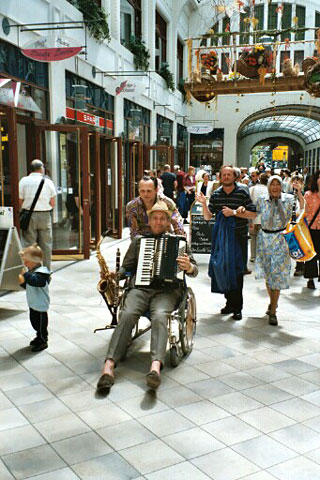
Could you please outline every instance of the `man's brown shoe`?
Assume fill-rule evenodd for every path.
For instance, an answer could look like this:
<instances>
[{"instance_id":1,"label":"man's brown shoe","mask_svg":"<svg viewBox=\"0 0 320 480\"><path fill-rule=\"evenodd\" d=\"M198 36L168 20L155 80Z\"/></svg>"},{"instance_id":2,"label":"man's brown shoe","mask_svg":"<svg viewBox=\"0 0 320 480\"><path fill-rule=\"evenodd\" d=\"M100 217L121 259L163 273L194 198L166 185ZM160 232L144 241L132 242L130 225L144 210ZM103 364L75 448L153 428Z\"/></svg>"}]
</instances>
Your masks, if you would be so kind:
<instances>
[{"instance_id":1,"label":"man's brown shoe","mask_svg":"<svg viewBox=\"0 0 320 480\"><path fill-rule=\"evenodd\" d=\"M100 378L97 385L97 390L105 390L109 389L113 386L114 382L114 377L109 374L105 373Z\"/></svg>"},{"instance_id":2,"label":"man's brown shoe","mask_svg":"<svg viewBox=\"0 0 320 480\"><path fill-rule=\"evenodd\" d=\"M151 370L146 376L146 378L147 386L152 389L157 389L161 383L161 381L160 374L154 370Z\"/></svg>"}]
</instances>

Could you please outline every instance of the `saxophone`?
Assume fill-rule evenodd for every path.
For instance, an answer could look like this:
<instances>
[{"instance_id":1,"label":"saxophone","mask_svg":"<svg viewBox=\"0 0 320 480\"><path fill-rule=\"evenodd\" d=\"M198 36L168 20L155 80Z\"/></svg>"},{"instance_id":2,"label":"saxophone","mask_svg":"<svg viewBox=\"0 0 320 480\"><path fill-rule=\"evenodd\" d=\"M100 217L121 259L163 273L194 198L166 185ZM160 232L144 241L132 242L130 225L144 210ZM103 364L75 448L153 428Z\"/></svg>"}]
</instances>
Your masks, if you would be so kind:
<instances>
[{"instance_id":1,"label":"saxophone","mask_svg":"<svg viewBox=\"0 0 320 480\"><path fill-rule=\"evenodd\" d=\"M112 316L112 320L111 324L112 326L117 324L117 311L121 295L119 291L119 276L117 273L120 267L120 251L121 250L117 249L116 260L116 275L113 275L110 271L104 258L101 252L100 246L102 242L103 238L102 237L97 246L97 257L100 268L100 279L97 285L97 289L102 296Z\"/></svg>"}]
</instances>

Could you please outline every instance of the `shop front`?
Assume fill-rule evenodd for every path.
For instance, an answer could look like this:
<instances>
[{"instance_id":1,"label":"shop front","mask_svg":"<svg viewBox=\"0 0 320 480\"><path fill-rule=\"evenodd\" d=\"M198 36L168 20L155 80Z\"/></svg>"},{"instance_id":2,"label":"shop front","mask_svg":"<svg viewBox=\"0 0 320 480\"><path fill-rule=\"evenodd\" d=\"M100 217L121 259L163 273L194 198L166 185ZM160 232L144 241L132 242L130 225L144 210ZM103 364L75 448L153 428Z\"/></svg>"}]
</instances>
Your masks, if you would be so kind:
<instances>
[{"instance_id":1,"label":"shop front","mask_svg":"<svg viewBox=\"0 0 320 480\"><path fill-rule=\"evenodd\" d=\"M123 176L126 180L124 187L124 200L123 207L124 211L126 203L138 195L138 184L145 171L150 171L150 162L145 150L149 149L150 137L150 111L147 109L127 99L124 99L124 130L123 153Z\"/></svg>"},{"instance_id":2,"label":"shop front","mask_svg":"<svg viewBox=\"0 0 320 480\"><path fill-rule=\"evenodd\" d=\"M200 168L202 164L207 167L207 170L212 172L212 174L219 170L222 165L223 161L224 130L225 129L215 129L207 133L201 133L199 134L191 133L190 138L190 164L196 168Z\"/></svg>"},{"instance_id":3,"label":"shop front","mask_svg":"<svg viewBox=\"0 0 320 480\"><path fill-rule=\"evenodd\" d=\"M102 231L120 238L122 226L122 180L121 139L113 137L113 97L108 98L103 89L99 87L89 90L91 103L81 109L67 89L67 106L65 115L61 117L59 124L50 124L48 68L47 64L34 61L22 55L19 48L1 40L0 45L0 189L0 206L13 206L15 224L19 229L19 180L29 174L29 165L34 158L42 159L46 167L46 173L54 182L57 192L57 201L52 213L53 227L53 258L89 258L91 246L96 245ZM75 78L70 77L67 86L76 84Z\"/></svg>"},{"instance_id":4,"label":"shop front","mask_svg":"<svg viewBox=\"0 0 320 480\"><path fill-rule=\"evenodd\" d=\"M103 234L117 238L121 238L123 222L123 205L124 185L122 170L122 138L114 136L114 97L106 92L103 88L88 81L70 72L66 72L66 95L67 99L66 120L69 124L86 126L88 130L88 142L89 168L88 172L89 182L89 237L91 246L95 247ZM73 179L74 185L69 186L73 174L71 174L68 186L72 194L77 193L77 182ZM70 205L73 209L77 218L79 217L77 201L70 200Z\"/></svg>"},{"instance_id":5,"label":"shop front","mask_svg":"<svg viewBox=\"0 0 320 480\"><path fill-rule=\"evenodd\" d=\"M185 171L186 169L187 162L188 148L188 141L189 135L186 127L180 124L177 124L177 136L176 159L176 164L180 165L181 170Z\"/></svg>"},{"instance_id":6,"label":"shop front","mask_svg":"<svg viewBox=\"0 0 320 480\"><path fill-rule=\"evenodd\" d=\"M157 136L156 145L148 147L146 150L146 154L147 160L154 170L155 169L159 174L163 169L164 165L168 164L171 166L171 170L173 171L174 165L174 147L172 146L173 132L173 122L170 120L158 114L157 115Z\"/></svg>"}]
</instances>

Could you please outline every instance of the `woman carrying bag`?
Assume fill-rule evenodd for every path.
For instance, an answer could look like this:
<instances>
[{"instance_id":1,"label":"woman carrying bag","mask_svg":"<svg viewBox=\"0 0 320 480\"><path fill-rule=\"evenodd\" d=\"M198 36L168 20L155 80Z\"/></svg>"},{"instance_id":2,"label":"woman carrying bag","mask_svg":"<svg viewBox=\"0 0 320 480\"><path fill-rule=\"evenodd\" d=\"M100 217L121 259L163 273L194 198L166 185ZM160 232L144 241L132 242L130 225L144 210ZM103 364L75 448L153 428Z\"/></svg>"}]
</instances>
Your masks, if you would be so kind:
<instances>
[{"instance_id":1,"label":"woman carrying bag","mask_svg":"<svg viewBox=\"0 0 320 480\"><path fill-rule=\"evenodd\" d=\"M307 191L304 196L306 204L306 216L311 236L314 246L314 248L317 254L313 259L305 263L304 278L308 279L307 284L307 288L311 289L315 289L314 278L320 278L320 269L319 265L320 257L320 170L317 170L312 176L310 183L310 190Z\"/></svg>"}]
</instances>

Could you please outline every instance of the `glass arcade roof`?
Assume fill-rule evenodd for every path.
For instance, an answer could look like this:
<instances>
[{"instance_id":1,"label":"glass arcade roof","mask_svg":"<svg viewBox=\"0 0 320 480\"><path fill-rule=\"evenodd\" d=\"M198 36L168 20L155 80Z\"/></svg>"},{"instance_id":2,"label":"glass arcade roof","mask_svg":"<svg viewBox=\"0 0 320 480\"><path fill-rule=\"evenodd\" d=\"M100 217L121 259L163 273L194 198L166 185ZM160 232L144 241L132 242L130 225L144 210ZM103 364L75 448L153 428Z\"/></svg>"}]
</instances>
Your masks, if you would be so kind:
<instances>
[{"instance_id":1,"label":"glass arcade roof","mask_svg":"<svg viewBox=\"0 0 320 480\"><path fill-rule=\"evenodd\" d=\"M301 116L287 115L283 115L281 116L275 116L262 118L254 121L245 126L241 131L240 138L242 138L248 135L260 132L273 131L278 131L280 135L281 132L295 135L303 139L306 144L308 144L320 139L320 122L316 120Z\"/></svg>"}]
</instances>

